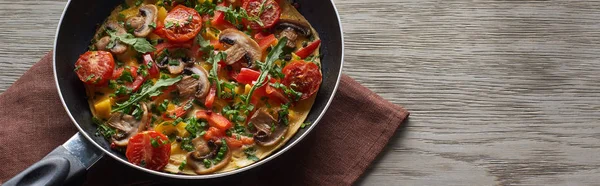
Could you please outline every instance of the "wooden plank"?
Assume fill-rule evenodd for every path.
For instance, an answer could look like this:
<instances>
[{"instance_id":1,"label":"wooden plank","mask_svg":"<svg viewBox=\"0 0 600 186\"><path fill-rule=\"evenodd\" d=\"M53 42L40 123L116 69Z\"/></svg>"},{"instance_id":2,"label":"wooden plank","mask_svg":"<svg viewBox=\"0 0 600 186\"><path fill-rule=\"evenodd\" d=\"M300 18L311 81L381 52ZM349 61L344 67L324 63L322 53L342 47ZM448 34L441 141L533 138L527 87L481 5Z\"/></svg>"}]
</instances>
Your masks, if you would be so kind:
<instances>
[{"instance_id":1,"label":"wooden plank","mask_svg":"<svg viewBox=\"0 0 600 186\"><path fill-rule=\"evenodd\" d=\"M405 106L412 112L410 120L391 141L386 150L357 185L588 185L600 182L600 127L598 123L600 119L600 46L600 1L497 1L369 0L336 0L344 28L346 51L344 71L391 102ZM13 81L52 47L56 25L66 1L33 0L29 1L2 1L0 5L0 60L0 92L4 91Z\"/></svg>"}]
</instances>

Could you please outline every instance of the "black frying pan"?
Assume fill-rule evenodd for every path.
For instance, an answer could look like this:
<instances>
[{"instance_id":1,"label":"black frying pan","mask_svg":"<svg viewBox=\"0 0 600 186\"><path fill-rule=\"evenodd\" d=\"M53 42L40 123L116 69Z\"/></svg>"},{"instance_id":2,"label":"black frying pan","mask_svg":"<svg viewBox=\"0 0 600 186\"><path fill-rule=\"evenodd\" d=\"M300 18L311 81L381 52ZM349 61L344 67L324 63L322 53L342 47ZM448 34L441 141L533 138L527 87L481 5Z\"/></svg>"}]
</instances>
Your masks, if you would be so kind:
<instances>
[{"instance_id":1,"label":"black frying pan","mask_svg":"<svg viewBox=\"0 0 600 186\"><path fill-rule=\"evenodd\" d=\"M92 117L86 97L84 86L73 71L74 65L80 54L85 52L98 26L108 17L110 13L123 0L71 0L67 4L58 27L54 48L54 71L56 83L64 107L79 131L79 132L63 145L57 148L41 160L3 184L7 186L12 185L60 185L71 183L75 180L81 180L86 170L105 154L110 156L117 160L134 168L162 178L181 180L201 180L229 176L255 168L279 156L297 143L312 130L323 115L333 98L340 78L343 60L343 40L340 20L332 1L316 0L301 0L299 10L318 32L322 41L321 48L323 81L307 120L313 123L309 128L299 130L297 134L280 149L270 156L251 165L233 171L215 174L194 176L170 174L146 169L129 163L123 153L116 152L109 147L109 143L103 137L95 135L96 127L92 122Z\"/></svg>"}]
</instances>

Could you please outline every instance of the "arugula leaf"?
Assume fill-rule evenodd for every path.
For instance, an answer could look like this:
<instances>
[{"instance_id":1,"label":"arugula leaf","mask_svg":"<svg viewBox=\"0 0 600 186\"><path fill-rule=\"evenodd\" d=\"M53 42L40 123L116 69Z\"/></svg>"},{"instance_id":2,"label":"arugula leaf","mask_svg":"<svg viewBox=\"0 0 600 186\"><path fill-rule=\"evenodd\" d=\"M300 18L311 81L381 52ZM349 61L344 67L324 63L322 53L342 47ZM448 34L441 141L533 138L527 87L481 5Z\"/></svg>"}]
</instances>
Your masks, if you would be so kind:
<instances>
[{"instance_id":1,"label":"arugula leaf","mask_svg":"<svg viewBox=\"0 0 600 186\"><path fill-rule=\"evenodd\" d=\"M264 85L265 82L269 73L273 67L273 63L277 60L282 52L284 47L287 42L287 38L286 37L282 37L278 42L276 46L268 53L265 63L256 62L261 68L261 72L258 79L254 85L253 85L248 94L248 95L245 100L245 104L249 104L252 95L256 89Z\"/></svg>"},{"instance_id":2,"label":"arugula leaf","mask_svg":"<svg viewBox=\"0 0 600 186\"><path fill-rule=\"evenodd\" d=\"M178 77L167 79L159 79L154 85L150 86L143 86L140 92L130 96L129 100L126 101L122 103L117 103L117 108L113 109L112 112L122 111L130 107L134 104L137 103L144 98L155 96L157 96L161 94L160 88L170 86L180 81L183 78L180 76L176 76Z\"/></svg>"},{"instance_id":3,"label":"arugula leaf","mask_svg":"<svg viewBox=\"0 0 600 186\"><path fill-rule=\"evenodd\" d=\"M213 50L214 48L210 43L210 41L204 39L204 37L200 34L198 34L195 39L196 43L198 43L200 47L200 51L201 50L205 53L207 53ZM193 51L196 52L198 51Z\"/></svg>"},{"instance_id":4,"label":"arugula leaf","mask_svg":"<svg viewBox=\"0 0 600 186\"><path fill-rule=\"evenodd\" d=\"M156 50L154 46L147 40L144 38L138 38L133 35L129 33L121 34L122 35L117 35L116 31L112 30L108 29L110 30L106 30L106 31L110 37L110 41L108 45L107 44L107 48L111 48L115 46L118 41L128 45L133 46L134 49L139 52L142 53L152 52Z\"/></svg>"},{"instance_id":5,"label":"arugula leaf","mask_svg":"<svg viewBox=\"0 0 600 186\"><path fill-rule=\"evenodd\" d=\"M218 52L217 54L211 53L210 54L209 59L206 61L211 64L212 64L212 68L210 72L209 73L209 78L213 83L216 87L216 89L217 97L222 98L221 87L221 83L218 77L218 63L223 60L227 58L227 54L223 52Z\"/></svg>"}]
</instances>

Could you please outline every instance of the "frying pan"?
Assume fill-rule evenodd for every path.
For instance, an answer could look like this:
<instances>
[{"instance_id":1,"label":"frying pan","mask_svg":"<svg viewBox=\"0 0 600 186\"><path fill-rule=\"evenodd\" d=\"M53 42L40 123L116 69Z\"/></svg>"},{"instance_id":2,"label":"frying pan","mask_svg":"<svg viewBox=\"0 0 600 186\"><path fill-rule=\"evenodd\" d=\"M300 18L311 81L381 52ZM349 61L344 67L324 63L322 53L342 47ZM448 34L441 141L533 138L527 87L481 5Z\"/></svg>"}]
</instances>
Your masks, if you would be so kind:
<instances>
[{"instance_id":1,"label":"frying pan","mask_svg":"<svg viewBox=\"0 0 600 186\"><path fill-rule=\"evenodd\" d=\"M318 32L322 41L321 45L323 81L311 110L306 119L314 124L308 128L299 130L296 135L277 151L264 159L242 168L228 172L206 175L178 175L155 171L143 168L128 162L124 154L111 149L109 143L101 136L95 135L96 127L93 123L83 84L73 71L74 65L80 54L85 53L98 26L108 17L110 13L123 0L70 0L67 4L58 27L54 47L54 61L53 65L56 84L63 105L79 132L64 144L58 147L38 162L4 183L5 186L16 185L63 185L81 181L87 170L102 156L107 155L122 163L152 175L173 180L205 180L234 175L257 167L277 157L288 150L303 139L316 125L323 115L334 97L341 75L343 60L343 39L341 25L336 9L332 1L316 0L306 0L298 1L301 6L299 10Z\"/></svg>"}]
</instances>

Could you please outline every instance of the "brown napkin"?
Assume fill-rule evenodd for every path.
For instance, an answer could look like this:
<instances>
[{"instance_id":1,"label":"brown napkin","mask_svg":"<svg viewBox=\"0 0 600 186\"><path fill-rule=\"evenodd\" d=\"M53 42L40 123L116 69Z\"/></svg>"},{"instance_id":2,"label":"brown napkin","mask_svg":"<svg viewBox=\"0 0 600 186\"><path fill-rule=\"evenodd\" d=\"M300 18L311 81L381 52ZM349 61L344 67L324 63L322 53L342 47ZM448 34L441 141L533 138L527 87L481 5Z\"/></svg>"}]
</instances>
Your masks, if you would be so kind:
<instances>
[{"instance_id":1,"label":"brown napkin","mask_svg":"<svg viewBox=\"0 0 600 186\"><path fill-rule=\"evenodd\" d=\"M257 168L234 177L229 177L215 181L238 185L350 185L355 182L379 153L409 114L405 109L384 100L349 77L344 75L335 98L322 120L306 138L283 155ZM52 74L52 53L50 52L28 71L4 93L0 95L0 160L0 164L9 166L0 166L0 181L5 181L34 163L75 134L77 130L66 114L60 102ZM87 175L86 185L145 185L172 184L174 180L165 180L141 172L118 162L106 156L91 168Z\"/></svg>"}]
</instances>

